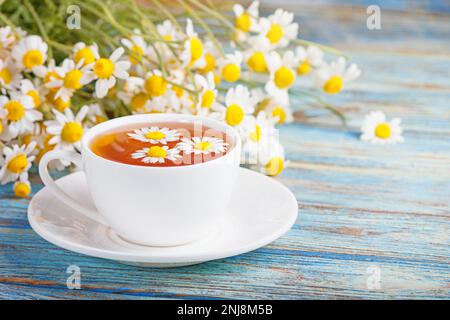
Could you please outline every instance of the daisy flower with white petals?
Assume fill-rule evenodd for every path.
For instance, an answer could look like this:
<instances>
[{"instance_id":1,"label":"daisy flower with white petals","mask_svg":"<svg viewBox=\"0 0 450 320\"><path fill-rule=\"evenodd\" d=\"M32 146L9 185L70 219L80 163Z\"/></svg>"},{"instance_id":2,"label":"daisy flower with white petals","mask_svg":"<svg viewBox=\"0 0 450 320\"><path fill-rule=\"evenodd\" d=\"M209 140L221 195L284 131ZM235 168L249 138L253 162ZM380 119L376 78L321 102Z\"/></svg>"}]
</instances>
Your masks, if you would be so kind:
<instances>
[{"instance_id":1,"label":"daisy flower with white petals","mask_svg":"<svg viewBox=\"0 0 450 320\"><path fill-rule=\"evenodd\" d=\"M181 139L181 142L177 144L176 148L177 148L187 154L194 153L195 155L202 154L206 155L210 153L224 153L227 149L228 143L225 143L222 139L214 137L209 137L206 136L202 137L193 137L189 139L185 138Z\"/></svg>"},{"instance_id":2,"label":"daisy flower with white petals","mask_svg":"<svg viewBox=\"0 0 450 320\"><path fill-rule=\"evenodd\" d=\"M48 45L43 41L41 37L34 35L30 35L20 40L14 47L11 54L16 63L18 67L27 71L32 71L36 67L41 66L46 62L47 56Z\"/></svg>"},{"instance_id":3,"label":"daisy flower with white petals","mask_svg":"<svg viewBox=\"0 0 450 320\"><path fill-rule=\"evenodd\" d=\"M3 149L3 157L0 157L0 180L1 184L5 184L12 181L16 181L20 177L28 178L28 171L32 164L32 162L35 158L35 156L30 154L34 151L36 145L35 141L30 143L31 144L19 146L16 144L11 147L5 146Z\"/></svg>"},{"instance_id":4,"label":"daisy flower with white petals","mask_svg":"<svg viewBox=\"0 0 450 320\"><path fill-rule=\"evenodd\" d=\"M13 44L16 39L16 38L11 27L10 26L7 26L0 28L0 47L5 49L8 48Z\"/></svg>"},{"instance_id":5,"label":"daisy flower with white petals","mask_svg":"<svg viewBox=\"0 0 450 320\"><path fill-rule=\"evenodd\" d=\"M129 76L127 71L131 65L129 61L119 61L120 57L123 55L124 51L123 47L119 47L111 54L109 58L101 58L96 61L93 66L93 71L94 79L97 79L95 85L95 93L97 98L101 98L105 97L108 92L116 83L116 78L122 79L126 80Z\"/></svg>"},{"instance_id":6,"label":"daisy flower with white petals","mask_svg":"<svg viewBox=\"0 0 450 320\"><path fill-rule=\"evenodd\" d=\"M210 73L205 77L197 74L195 77L195 82L196 86L200 91L198 97L198 101L196 107L198 115L207 115L211 109L215 107L217 96L217 89L215 88L214 75L213 73Z\"/></svg>"},{"instance_id":7,"label":"daisy flower with white petals","mask_svg":"<svg viewBox=\"0 0 450 320\"><path fill-rule=\"evenodd\" d=\"M31 185L28 179L27 175L22 175L19 177L19 181L16 181L13 186L13 190L15 195L19 197L24 198L28 196L30 194L31 190Z\"/></svg>"},{"instance_id":8,"label":"daisy flower with white petals","mask_svg":"<svg viewBox=\"0 0 450 320\"><path fill-rule=\"evenodd\" d=\"M268 71L267 62L269 58L269 54L271 49L270 43L268 39L264 37L259 36L257 37L253 37L251 42L251 48L250 48L244 52L244 60L252 72L263 73Z\"/></svg>"},{"instance_id":9,"label":"daisy flower with white petals","mask_svg":"<svg viewBox=\"0 0 450 320\"><path fill-rule=\"evenodd\" d=\"M193 24L191 19L187 19L186 28L186 32L187 38L184 43L184 51L180 58L188 65L194 67L203 68L205 65L204 50L202 41L194 30Z\"/></svg>"},{"instance_id":10,"label":"daisy flower with white petals","mask_svg":"<svg viewBox=\"0 0 450 320\"><path fill-rule=\"evenodd\" d=\"M296 74L294 68L296 63L295 54L291 51L287 51L281 56L276 52L272 52L268 61L268 68L270 72L270 79L267 83L265 87L266 91L272 96L283 102L286 105L288 101L288 90L294 83L296 79Z\"/></svg>"},{"instance_id":11,"label":"daisy flower with white petals","mask_svg":"<svg viewBox=\"0 0 450 320\"><path fill-rule=\"evenodd\" d=\"M292 111L289 105L289 103L286 103L275 98L268 98L270 99L267 103L264 109L266 112L267 116L268 116L274 119L277 125L282 125L280 124L288 123L293 121Z\"/></svg>"},{"instance_id":12,"label":"daisy flower with white petals","mask_svg":"<svg viewBox=\"0 0 450 320\"><path fill-rule=\"evenodd\" d=\"M347 69L345 58L339 57L337 61L333 61L333 62L329 64L325 63L318 69L316 73L316 77L320 85L326 93L331 94L335 94L340 92L343 88L345 84L354 80L360 76L361 72L357 65L353 63Z\"/></svg>"},{"instance_id":13,"label":"daisy flower with white petals","mask_svg":"<svg viewBox=\"0 0 450 320\"><path fill-rule=\"evenodd\" d=\"M297 37L298 29L298 24L293 22L294 18L294 14L286 11L282 9L277 9L274 14L271 15L267 18L261 18L259 22L261 35L265 36L271 43L272 47L277 48L282 48L288 46L291 40L295 39Z\"/></svg>"},{"instance_id":14,"label":"daisy flower with white petals","mask_svg":"<svg viewBox=\"0 0 450 320\"><path fill-rule=\"evenodd\" d=\"M91 126L104 122L104 121L108 120L108 118L100 105L96 103L93 103L95 104L86 105L89 109L87 116L87 119L90 126Z\"/></svg>"},{"instance_id":15,"label":"daisy flower with white petals","mask_svg":"<svg viewBox=\"0 0 450 320\"><path fill-rule=\"evenodd\" d=\"M74 45L72 49L73 59L76 65L77 64L82 60L83 60L82 66L84 67L85 66L90 64L94 62L98 59L100 58L98 51L98 47L96 43L94 43L91 45L87 45L83 42L79 42Z\"/></svg>"},{"instance_id":16,"label":"daisy flower with white petals","mask_svg":"<svg viewBox=\"0 0 450 320\"><path fill-rule=\"evenodd\" d=\"M25 79L20 82L20 91L22 94L30 96L33 99L34 107L37 108L40 106L41 102L41 96L39 90L30 80L26 79Z\"/></svg>"},{"instance_id":17,"label":"daisy flower with white petals","mask_svg":"<svg viewBox=\"0 0 450 320\"><path fill-rule=\"evenodd\" d=\"M248 89L245 86L239 85L235 88L232 88L228 90L225 100L225 106L217 104L218 105L214 108L218 111L212 113L211 116L212 117L225 122L229 125L235 127L240 127L246 124L246 123L253 113L256 101L254 97L250 93Z\"/></svg>"},{"instance_id":18,"label":"daisy flower with white petals","mask_svg":"<svg viewBox=\"0 0 450 320\"><path fill-rule=\"evenodd\" d=\"M179 140L180 133L176 130L172 130L167 128L152 127L148 128L135 129L133 133L129 133L128 136L132 138L143 142L147 142L155 144L167 144L168 142L175 141Z\"/></svg>"},{"instance_id":19,"label":"daisy flower with white petals","mask_svg":"<svg viewBox=\"0 0 450 320\"><path fill-rule=\"evenodd\" d=\"M365 141L369 141L374 144L389 144L399 142L403 142L404 140L402 136L401 120L399 118L395 118L389 121L386 118L385 114L380 111L375 111L369 113L365 118L362 124L361 129L362 133L360 138Z\"/></svg>"},{"instance_id":20,"label":"daisy flower with white petals","mask_svg":"<svg viewBox=\"0 0 450 320\"><path fill-rule=\"evenodd\" d=\"M297 67L296 71L299 76L305 75L311 72L313 68L316 68L323 64L324 60L324 54L322 50L315 46L309 46L305 49L304 47L300 46L296 48L296 53Z\"/></svg>"},{"instance_id":21,"label":"daisy flower with white petals","mask_svg":"<svg viewBox=\"0 0 450 320\"><path fill-rule=\"evenodd\" d=\"M0 109L6 111L6 115L7 125L5 129L3 127L2 138L8 140L16 137L22 134L33 131L35 122L41 120L43 117L42 113L36 110L34 106L33 97L16 93L11 96L11 99L5 96L0 96Z\"/></svg>"},{"instance_id":22,"label":"daisy flower with white petals","mask_svg":"<svg viewBox=\"0 0 450 320\"><path fill-rule=\"evenodd\" d=\"M11 59L4 60L0 58L0 86L3 94L5 93L5 89L11 90L16 89L20 86L20 82L23 78L20 71L15 64Z\"/></svg>"},{"instance_id":23,"label":"daisy flower with white petals","mask_svg":"<svg viewBox=\"0 0 450 320\"><path fill-rule=\"evenodd\" d=\"M163 96L166 92L168 87L168 83L167 81L163 76L161 71L157 69L155 69L146 74L146 79L144 85L148 95L152 97L158 97Z\"/></svg>"},{"instance_id":24,"label":"daisy flower with white petals","mask_svg":"<svg viewBox=\"0 0 450 320\"><path fill-rule=\"evenodd\" d=\"M132 159L142 159L141 161L145 163L165 163L166 160L174 161L181 158L179 149L175 148L169 149L169 146L152 146L150 147L139 150L132 154Z\"/></svg>"},{"instance_id":25,"label":"daisy flower with white petals","mask_svg":"<svg viewBox=\"0 0 450 320\"><path fill-rule=\"evenodd\" d=\"M235 41L240 42L245 41L249 32L257 32L259 28L258 24L259 12L259 1L253 1L246 10L241 4L235 4L233 7L233 11L235 15L235 21L234 19L236 29L233 38Z\"/></svg>"},{"instance_id":26,"label":"daisy flower with white petals","mask_svg":"<svg viewBox=\"0 0 450 320\"><path fill-rule=\"evenodd\" d=\"M282 172L285 166L286 166L285 157L283 146L279 143L278 139L269 139L264 141L264 145L259 149L258 159L261 166L260 170L263 173L270 176L275 176Z\"/></svg>"},{"instance_id":27,"label":"daisy flower with white petals","mask_svg":"<svg viewBox=\"0 0 450 320\"><path fill-rule=\"evenodd\" d=\"M46 84L47 87L56 90L55 99L61 98L65 102L69 101L72 96L74 92L78 90L89 83L95 78L91 71L92 63L83 67L83 58L76 64L73 60L69 59L65 59L63 62L61 67L57 67L56 71L59 77L59 78L51 81Z\"/></svg>"},{"instance_id":28,"label":"daisy flower with white petals","mask_svg":"<svg viewBox=\"0 0 450 320\"><path fill-rule=\"evenodd\" d=\"M183 36L177 29L169 19L165 20L161 23L156 26L157 30L157 31L164 41L177 41L183 38Z\"/></svg>"},{"instance_id":29,"label":"daisy flower with white petals","mask_svg":"<svg viewBox=\"0 0 450 320\"><path fill-rule=\"evenodd\" d=\"M130 61L134 66L142 61L142 57L146 55L148 51L148 46L146 42L144 40L141 34L141 30L135 29L133 31L134 34L128 40L127 38L121 39L121 43L130 51L129 58Z\"/></svg>"},{"instance_id":30,"label":"daisy flower with white petals","mask_svg":"<svg viewBox=\"0 0 450 320\"><path fill-rule=\"evenodd\" d=\"M53 80L60 79L59 74L58 76L57 69L58 67L54 59L51 59L47 65L38 66L34 68L34 74L44 79L43 80L44 84L46 84Z\"/></svg>"},{"instance_id":31,"label":"daisy flower with white petals","mask_svg":"<svg viewBox=\"0 0 450 320\"><path fill-rule=\"evenodd\" d=\"M83 121L89 111L89 106L83 106L75 116L69 107L62 113L54 109L53 112L55 115L55 120L44 121L47 133L54 136L48 142L49 145L54 145L56 149L73 150L75 149L80 150L81 146L81 142L85 129L83 123Z\"/></svg>"},{"instance_id":32,"label":"daisy flower with white petals","mask_svg":"<svg viewBox=\"0 0 450 320\"><path fill-rule=\"evenodd\" d=\"M241 73L241 66L243 58L242 53L236 50L233 54L227 54L222 58L218 62L220 73L221 78L228 82L234 82L240 79Z\"/></svg>"}]
</instances>

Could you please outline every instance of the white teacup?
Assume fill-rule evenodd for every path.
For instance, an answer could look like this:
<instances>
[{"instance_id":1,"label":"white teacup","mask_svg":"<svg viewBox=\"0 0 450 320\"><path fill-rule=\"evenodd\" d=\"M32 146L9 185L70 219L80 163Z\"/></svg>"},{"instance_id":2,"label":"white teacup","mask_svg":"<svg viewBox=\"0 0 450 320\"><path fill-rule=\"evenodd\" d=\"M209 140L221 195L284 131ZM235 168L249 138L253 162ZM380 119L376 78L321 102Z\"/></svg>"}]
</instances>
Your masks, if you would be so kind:
<instances>
[{"instance_id":1,"label":"white teacup","mask_svg":"<svg viewBox=\"0 0 450 320\"><path fill-rule=\"evenodd\" d=\"M54 150L47 153L40 160L39 173L44 183L60 200L77 210L82 214L102 224L109 226L120 236L132 242L152 246L172 246L184 244L201 238L210 233L220 221L230 200L236 181L239 167L241 147L240 137L236 130L225 124L215 120L196 116L176 114L147 114L122 117L104 122L90 129L83 137L81 155L73 151ZM135 124L179 121L193 123L198 123L225 133L231 138L233 147L223 156L206 162L183 166L158 167L130 165L109 160L95 154L89 147L93 138L103 133ZM97 209L98 213L84 206L81 199L74 199L62 191L48 173L48 163L55 159L70 160L84 171L90 194Z\"/></svg>"}]
</instances>

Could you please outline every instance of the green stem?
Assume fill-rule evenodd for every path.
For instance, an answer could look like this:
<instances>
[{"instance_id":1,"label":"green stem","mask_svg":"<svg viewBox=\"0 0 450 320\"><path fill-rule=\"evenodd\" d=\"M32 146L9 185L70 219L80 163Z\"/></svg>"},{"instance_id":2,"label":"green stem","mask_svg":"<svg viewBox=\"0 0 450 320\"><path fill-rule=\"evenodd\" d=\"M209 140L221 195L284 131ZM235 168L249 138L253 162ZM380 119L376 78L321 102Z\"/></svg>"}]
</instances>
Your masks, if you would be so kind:
<instances>
[{"instance_id":1,"label":"green stem","mask_svg":"<svg viewBox=\"0 0 450 320\"><path fill-rule=\"evenodd\" d=\"M28 0L23 0L25 6L33 17L36 22L40 32L44 38L45 42L49 43L50 41L46 30L43 25L42 21L36 12L34 8ZM53 57L53 55L51 47L50 46L48 49L48 58L50 61Z\"/></svg>"}]
</instances>

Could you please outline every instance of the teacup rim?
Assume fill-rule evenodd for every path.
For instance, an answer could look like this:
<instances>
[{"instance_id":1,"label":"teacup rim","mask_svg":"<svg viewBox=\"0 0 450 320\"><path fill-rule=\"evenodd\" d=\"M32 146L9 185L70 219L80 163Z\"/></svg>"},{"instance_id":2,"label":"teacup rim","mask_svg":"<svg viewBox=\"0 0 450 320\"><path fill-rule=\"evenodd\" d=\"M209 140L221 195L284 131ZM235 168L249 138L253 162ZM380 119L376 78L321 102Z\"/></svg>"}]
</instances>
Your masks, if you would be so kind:
<instances>
[{"instance_id":1,"label":"teacup rim","mask_svg":"<svg viewBox=\"0 0 450 320\"><path fill-rule=\"evenodd\" d=\"M168 113L155 113L151 114L141 114L129 115L108 120L92 127L83 137L81 142L82 156L85 152L96 158L118 166L137 168L141 168L145 170L179 170L188 169L194 166L204 166L211 165L221 160L231 157L236 151L241 149L241 139L237 130L231 126L223 122L203 116L186 114ZM164 167L148 166L144 166L132 164L128 164L115 161L102 157L93 152L89 145L93 137L94 137L110 129L120 127L120 122L124 125L132 123L139 123L139 121L135 121L126 123L129 119L141 119L141 121L162 122L166 121L195 120L205 122L212 128L223 131L227 133L232 133L231 139L233 139L234 145L232 150L224 155L215 159L203 162L180 166L170 166ZM108 128L103 128L101 127L108 125ZM208 123L213 123L213 125L209 125Z\"/></svg>"}]
</instances>

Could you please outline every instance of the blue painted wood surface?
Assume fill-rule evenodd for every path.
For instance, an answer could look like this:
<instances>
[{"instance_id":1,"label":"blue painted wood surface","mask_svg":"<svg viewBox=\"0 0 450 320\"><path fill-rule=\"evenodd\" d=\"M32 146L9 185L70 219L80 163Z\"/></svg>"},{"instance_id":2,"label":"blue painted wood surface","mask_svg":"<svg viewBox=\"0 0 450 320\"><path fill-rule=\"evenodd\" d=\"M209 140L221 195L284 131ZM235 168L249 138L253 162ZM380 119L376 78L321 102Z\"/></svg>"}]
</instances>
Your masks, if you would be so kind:
<instances>
[{"instance_id":1,"label":"blue painted wood surface","mask_svg":"<svg viewBox=\"0 0 450 320\"><path fill-rule=\"evenodd\" d=\"M222 298L283 298L287 299L340 298L450 298L449 232L450 228L450 41L450 19L448 3L415 1L409 2L377 1L382 10L382 30L372 31L366 29L366 8L372 1L316 1L293 1L286 8L296 11L303 38L326 43L346 51L363 69L363 77L343 94L329 100L345 112L349 120L349 129L343 128L335 117L318 106L301 99L295 104L295 122L282 128L280 133L292 165L277 178L288 186L297 197L300 215L293 229L286 235L268 246L247 254L194 266L172 269L151 269L137 268L80 255L55 247L37 236L31 229L25 216L29 200L14 198L9 186L0 186L0 298L25 299L46 298L73 299ZM379 109L391 117L402 117L406 143L392 146L373 146L358 140L360 122L367 112ZM82 273L82 290L67 290L66 285L66 268L72 264L79 265ZM381 281L379 289L367 287L368 267L380 268ZM33 177L33 192L42 188L38 177ZM279 1L261 1L269 7L279 5ZM312 84L306 81L303 87L310 88Z\"/></svg>"}]
</instances>

